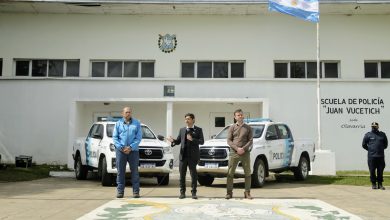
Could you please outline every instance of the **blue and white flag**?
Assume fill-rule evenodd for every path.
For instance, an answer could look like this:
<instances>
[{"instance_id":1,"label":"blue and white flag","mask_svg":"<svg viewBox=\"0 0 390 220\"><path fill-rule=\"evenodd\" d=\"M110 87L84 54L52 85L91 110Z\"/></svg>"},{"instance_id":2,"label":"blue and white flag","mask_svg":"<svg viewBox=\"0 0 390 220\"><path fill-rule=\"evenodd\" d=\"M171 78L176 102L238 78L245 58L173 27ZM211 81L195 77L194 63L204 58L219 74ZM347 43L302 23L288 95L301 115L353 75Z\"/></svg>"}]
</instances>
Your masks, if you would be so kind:
<instances>
[{"instance_id":1,"label":"blue and white flag","mask_svg":"<svg viewBox=\"0 0 390 220\"><path fill-rule=\"evenodd\" d=\"M305 20L317 23L319 20L319 0L269 0L269 10L272 11L276 11L294 16Z\"/></svg>"}]
</instances>

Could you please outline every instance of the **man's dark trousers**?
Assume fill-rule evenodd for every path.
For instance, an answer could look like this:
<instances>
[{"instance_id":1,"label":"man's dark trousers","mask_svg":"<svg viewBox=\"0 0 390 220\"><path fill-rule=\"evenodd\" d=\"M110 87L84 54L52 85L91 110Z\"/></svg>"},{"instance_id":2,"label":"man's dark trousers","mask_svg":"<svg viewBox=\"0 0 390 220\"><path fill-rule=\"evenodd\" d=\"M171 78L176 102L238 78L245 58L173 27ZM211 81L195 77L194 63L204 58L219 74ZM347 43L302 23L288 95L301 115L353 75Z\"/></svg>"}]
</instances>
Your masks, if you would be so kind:
<instances>
[{"instance_id":1,"label":"man's dark trousers","mask_svg":"<svg viewBox=\"0 0 390 220\"><path fill-rule=\"evenodd\" d=\"M385 162L384 157L368 157L368 163L370 174L370 179L373 184L376 184L376 182L381 183L383 182L383 173L385 166Z\"/></svg>"},{"instance_id":2,"label":"man's dark trousers","mask_svg":"<svg viewBox=\"0 0 390 220\"><path fill-rule=\"evenodd\" d=\"M185 184L186 177L187 167L189 168L192 182L191 181L192 191L191 189L192 194L196 194L197 190L197 183L198 177L196 169L197 161L192 160L186 156L183 156L182 161L181 159L179 163L180 181L180 192L181 194L185 194L186 188L186 182Z\"/></svg>"}]
</instances>

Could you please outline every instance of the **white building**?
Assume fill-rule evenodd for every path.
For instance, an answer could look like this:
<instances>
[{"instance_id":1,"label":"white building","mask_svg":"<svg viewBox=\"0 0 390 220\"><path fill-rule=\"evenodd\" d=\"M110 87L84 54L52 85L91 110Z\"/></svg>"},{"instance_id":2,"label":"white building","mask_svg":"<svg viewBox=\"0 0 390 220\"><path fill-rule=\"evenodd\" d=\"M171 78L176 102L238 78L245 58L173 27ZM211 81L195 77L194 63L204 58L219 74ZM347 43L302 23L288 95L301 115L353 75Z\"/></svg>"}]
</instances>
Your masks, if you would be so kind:
<instances>
[{"instance_id":1,"label":"white building","mask_svg":"<svg viewBox=\"0 0 390 220\"><path fill-rule=\"evenodd\" d=\"M241 0L207 1L175 0L169 1L147 0L85 1L59 0L0 1L0 152L3 161L13 162L16 155L32 155L35 162L65 164L72 168L72 143L75 137L86 135L90 125L101 117L118 115L124 105L133 107L135 117L147 124L158 134L176 136L179 128L184 124L184 114L192 111L196 116L196 124L204 129L205 136L209 138L223 126L232 122L234 109L241 108L251 117L266 117L285 122L290 126L296 138L317 138L316 73L316 25L290 16L268 11L267 0L245 1ZM337 170L366 170L366 152L361 147L362 136L369 130L371 121L378 121L381 130L390 133L390 112L387 106L390 101L390 1L323 0L320 5L320 23L321 69L324 76L321 80L321 92L322 148L335 152ZM159 36L176 35L177 48L168 54L159 49Z\"/></svg>"}]
</instances>

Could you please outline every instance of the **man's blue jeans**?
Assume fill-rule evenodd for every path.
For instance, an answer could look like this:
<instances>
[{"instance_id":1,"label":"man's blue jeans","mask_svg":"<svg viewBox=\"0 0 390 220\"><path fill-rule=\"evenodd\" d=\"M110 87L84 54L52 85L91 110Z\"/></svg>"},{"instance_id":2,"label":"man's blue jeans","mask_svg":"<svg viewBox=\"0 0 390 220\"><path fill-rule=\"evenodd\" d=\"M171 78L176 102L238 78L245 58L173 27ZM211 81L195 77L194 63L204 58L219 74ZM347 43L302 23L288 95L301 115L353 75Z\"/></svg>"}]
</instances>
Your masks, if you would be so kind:
<instances>
[{"instance_id":1,"label":"man's blue jeans","mask_svg":"<svg viewBox=\"0 0 390 220\"><path fill-rule=\"evenodd\" d=\"M133 151L132 150L130 154L125 154L119 150L116 150L116 156L117 178L117 192L120 193L124 193L125 185L125 180L126 164L129 163L131 173L131 177L133 190L133 194L137 194L140 192L139 181L139 174L138 170L139 160L139 151Z\"/></svg>"}]
</instances>

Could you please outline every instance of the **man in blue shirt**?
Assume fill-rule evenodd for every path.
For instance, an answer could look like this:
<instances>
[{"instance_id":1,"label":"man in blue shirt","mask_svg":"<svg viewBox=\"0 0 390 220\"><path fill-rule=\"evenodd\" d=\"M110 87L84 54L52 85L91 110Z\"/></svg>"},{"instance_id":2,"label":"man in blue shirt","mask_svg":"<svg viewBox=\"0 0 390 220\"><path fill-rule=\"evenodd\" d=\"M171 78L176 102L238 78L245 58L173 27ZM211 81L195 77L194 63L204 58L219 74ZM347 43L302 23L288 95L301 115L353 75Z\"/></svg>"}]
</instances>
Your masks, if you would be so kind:
<instances>
[{"instance_id":1,"label":"man in blue shirt","mask_svg":"<svg viewBox=\"0 0 390 220\"><path fill-rule=\"evenodd\" d=\"M385 162L384 151L388 145L388 140L386 134L383 132L379 131L379 125L376 121L371 124L372 129L371 132L366 133L363 139L362 146L368 153L368 163L370 174L370 179L372 183L372 189L380 189L385 190L382 184L383 180L383 173L385 166ZM375 184L378 183L378 186Z\"/></svg>"},{"instance_id":2,"label":"man in blue shirt","mask_svg":"<svg viewBox=\"0 0 390 220\"><path fill-rule=\"evenodd\" d=\"M117 183L117 198L123 198L124 194L125 184L125 180L126 164L129 163L131 173L131 177L133 190L133 198L140 198L139 175L138 169L139 161L139 152L138 147L141 141L142 137L142 132L140 122L136 119L132 117L132 111L130 107L125 107L122 112L123 118L117 121L114 128L113 135L113 139L116 150Z\"/></svg>"}]
</instances>

